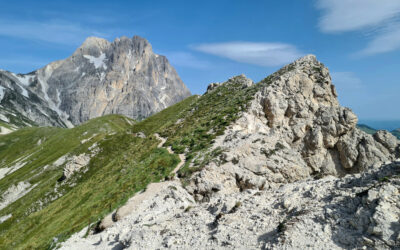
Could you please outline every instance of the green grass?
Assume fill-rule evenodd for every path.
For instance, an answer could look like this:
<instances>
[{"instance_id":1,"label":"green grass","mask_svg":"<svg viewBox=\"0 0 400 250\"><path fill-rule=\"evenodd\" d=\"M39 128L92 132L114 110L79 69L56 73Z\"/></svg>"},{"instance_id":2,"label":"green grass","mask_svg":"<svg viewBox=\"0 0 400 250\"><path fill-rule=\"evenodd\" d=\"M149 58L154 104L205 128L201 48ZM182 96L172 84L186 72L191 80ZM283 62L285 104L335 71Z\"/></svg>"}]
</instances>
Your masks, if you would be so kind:
<instances>
[{"instance_id":1,"label":"green grass","mask_svg":"<svg viewBox=\"0 0 400 250\"><path fill-rule=\"evenodd\" d=\"M211 161L215 161L222 152L220 148L210 149L216 137L223 134L227 126L240 117L241 112L245 111L259 88L268 84L275 75L271 75L258 84L246 88L236 81L231 81L202 96L193 96L131 126L124 117L113 115L94 119L73 129L51 128L25 128L0 138L0 168L13 166L18 158L27 157L27 163L20 169L0 180L0 190L4 190L21 181L29 181L32 185L38 184L30 193L0 211L0 217L12 213L13 217L0 224L0 248L9 249L43 249L53 246L53 238L63 241L86 226L97 222L114 209L119 207L138 191L145 189L149 183L160 181L168 177L179 161L178 153L186 153L187 163L177 172L184 184L192 174L200 170ZM86 172L79 172L67 181L59 181L63 170L63 165L56 167L51 164L65 154L76 155L88 152L88 148L96 142L100 149L99 153L91 159ZM171 146L176 154L169 154L164 148L156 148L159 142L153 134L158 133L162 136L168 138L165 146ZM133 135L139 132L146 133L146 138L140 138ZM90 142L81 144L81 140L91 138ZM54 198L57 193L62 197Z\"/></svg>"},{"instance_id":2,"label":"green grass","mask_svg":"<svg viewBox=\"0 0 400 250\"><path fill-rule=\"evenodd\" d=\"M377 130L366 125L362 124L357 124L357 128L367 133L367 134L371 134L371 135L377 132Z\"/></svg>"},{"instance_id":3,"label":"green grass","mask_svg":"<svg viewBox=\"0 0 400 250\"><path fill-rule=\"evenodd\" d=\"M357 128L367 133L367 134L371 134L371 135L375 134L378 130L375 129L363 124L357 124ZM390 132L400 140L400 128L392 131Z\"/></svg>"},{"instance_id":4,"label":"green grass","mask_svg":"<svg viewBox=\"0 0 400 250\"><path fill-rule=\"evenodd\" d=\"M111 133L124 133L130 126L126 118L122 116L112 115L94 119L73 129L52 128L48 127L38 128L24 128L10 134L0 137L0 167L10 167L22 158L27 157L25 166L0 180L0 193L21 181L25 181L37 186L28 194L0 211L0 215L13 214L11 218L0 225L0 246L7 248L15 248L44 247L51 234L38 235L40 228L55 229L51 226L46 226L46 217L42 220L40 214L48 210L48 215L54 213L55 216L62 218L69 215L59 209L51 210L55 206L62 204L62 200L76 193L79 189L72 188L68 185L61 186L58 191L67 195L53 202L44 200L45 197L50 197L55 194L54 189L62 175L63 167L48 167L45 171L44 166L49 166L60 157L66 154L71 154L75 155L86 152L91 145L96 142L107 145L108 137L119 138L118 136L110 136ZM69 212L79 214L81 210L77 207ZM81 140L93 137L91 141L81 144ZM66 227L56 228L54 232L62 232ZM43 204L44 210L37 212L42 206L38 204L40 200ZM71 201L70 203L60 206L70 209ZM85 176L78 183L85 183ZM161 154L161 152L153 152L154 156ZM102 151L99 156L105 158ZM103 165L104 163L97 162L97 165Z\"/></svg>"},{"instance_id":5,"label":"green grass","mask_svg":"<svg viewBox=\"0 0 400 250\"><path fill-rule=\"evenodd\" d=\"M179 170L178 175L184 182L195 172L200 170L221 152L218 150L211 152L209 150L217 136L223 134L227 126L240 117L240 112L246 110L249 103L258 89L260 85L255 85L246 89L240 84L236 82L229 82L222 85L210 92L200 97L195 96L185 100L184 108L174 106L169 110L164 111L142 122L153 124L152 121L163 120L169 120L166 122L161 122L162 125L152 126L152 132L158 132L162 137L167 137L166 146L171 146L175 153L186 153L187 163ZM174 113L174 119L166 119L161 116L170 113ZM192 162L194 167L189 167Z\"/></svg>"},{"instance_id":6,"label":"green grass","mask_svg":"<svg viewBox=\"0 0 400 250\"><path fill-rule=\"evenodd\" d=\"M400 127L399 129L393 130L391 133L394 135L400 140Z\"/></svg>"}]
</instances>

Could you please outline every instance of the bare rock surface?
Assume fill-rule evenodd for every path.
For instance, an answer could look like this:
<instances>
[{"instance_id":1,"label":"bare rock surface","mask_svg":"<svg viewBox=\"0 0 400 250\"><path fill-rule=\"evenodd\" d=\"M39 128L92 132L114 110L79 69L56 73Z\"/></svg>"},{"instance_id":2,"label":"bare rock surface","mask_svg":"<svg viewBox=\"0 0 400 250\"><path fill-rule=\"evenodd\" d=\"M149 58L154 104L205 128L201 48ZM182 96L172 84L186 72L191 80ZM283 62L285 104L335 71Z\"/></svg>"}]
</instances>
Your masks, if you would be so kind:
<instances>
[{"instance_id":1,"label":"bare rock surface","mask_svg":"<svg viewBox=\"0 0 400 250\"><path fill-rule=\"evenodd\" d=\"M16 107L29 115L28 117L40 125L54 125L71 127L93 118L109 114L121 114L136 119L142 119L184 99L191 94L179 77L175 70L169 63L166 57L154 53L149 42L141 37L135 36L132 38L122 37L110 42L104 39L93 37L89 37L68 59L53 62L40 69L28 74L15 74L3 71L0 72L0 85L17 94L18 98L13 98ZM33 105L21 105L20 103L33 103ZM8 98L2 98L5 102ZM7 94L10 98L12 94Z\"/></svg>"},{"instance_id":2,"label":"bare rock surface","mask_svg":"<svg viewBox=\"0 0 400 250\"><path fill-rule=\"evenodd\" d=\"M152 183L147 186L146 189L130 198L125 204L116 210L106 216L101 221L98 227L101 231L114 225L114 223L121 220L126 217L130 215L132 211L136 211L141 204L147 200L153 200L155 196L158 196L160 192L166 189L171 188L176 190L176 186L180 184L177 178L174 176L174 180L165 181L157 183ZM180 168L186 163L186 159L184 154L179 154L180 161L172 172L175 175ZM156 133L155 136L160 142L157 146L158 148L162 148L167 139L163 137ZM174 154L170 145L167 149L170 154ZM140 132L136 136L141 137Z\"/></svg>"},{"instance_id":3,"label":"bare rock surface","mask_svg":"<svg viewBox=\"0 0 400 250\"><path fill-rule=\"evenodd\" d=\"M310 55L300 59L265 79L246 111L242 112L240 118L226 129L224 134L217 137L211 150L220 148L223 152L217 161L212 161L201 170L193 174L185 188L179 181L172 181L168 187L153 190L152 195L135 204L122 218L101 232L83 237L86 228L62 244L61 249L279 249L395 249L400 247L400 220L400 178L399 141L383 131L371 136L357 129L357 117L351 110L340 106L327 68ZM246 88L250 82L240 75ZM165 143L162 139L159 147Z\"/></svg>"},{"instance_id":4,"label":"bare rock surface","mask_svg":"<svg viewBox=\"0 0 400 250\"><path fill-rule=\"evenodd\" d=\"M22 197L31 191L36 185L36 184L32 186L29 182L20 182L15 185L13 185L6 190L5 190L1 192L0 201L0 210L6 207L10 204Z\"/></svg>"},{"instance_id":5,"label":"bare rock surface","mask_svg":"<svg viewBox=\"0 0 400 250\"><path fill-rule=\"evenodd\" d=\"M93 145L88 148L90 152L77 155L73 155L66 158L61 157L63 158L58 159L55 163L55 165L66 163L63 170L63 178L61 179L65 179L68 180L74 173L78 172L82 172L82 168L83 170L89 163L92 157L93 157L99 152L99 148L98 148L96 143L93 144Z\"/></svg>"},{"instance_id":6,"label":"bare rock surface","mask_svg":"<svg viewBox=\"0 0 400 250\"><path fill-rule=\"evenodd\" d=\"M359 172L375 164L379 165L385 162L394 160L398 155L400 142L388 132L380 131L374 136L369 135L356 128L357 116L349 109L339 105L335 88L331 81L328 69L313 56L309 55L294 62L264 80L264 84L256 94L247 111L242 113L241 118L229 126L224 135L217 137L213 147L223 149L221 157L222 164L211 163L202 170L192 176L191 184L186 188L200 201L205 201L216 191L224 193L232 193L242 191L246 189L263 189L278 183L285 183L328 175L339 176Z\"/></svg>"},{"instance_id":7,"label":"bare rock surface","mask_svg":"<svg viewBox=\"0 0 400 250\"><path fill-rule=\"evenodd\" d=\"M207 203L194 203L193 197L176 181L166 188L162 189L150 199L143 201L127 216L102 232L83 238L83 233L76 234L63 244L62 249L168 249L189 249L305 249L309 248L330 249L353 249L365 246L378 249L389 249L400 246L399 230L400 226L399 217L400 165L394 163L371 169L362 174L349 175L342 179L330 176L319 180L301 181L273 187L261 191L253 189L227 195L217 194Z\"/></svg>"}]
</instances>

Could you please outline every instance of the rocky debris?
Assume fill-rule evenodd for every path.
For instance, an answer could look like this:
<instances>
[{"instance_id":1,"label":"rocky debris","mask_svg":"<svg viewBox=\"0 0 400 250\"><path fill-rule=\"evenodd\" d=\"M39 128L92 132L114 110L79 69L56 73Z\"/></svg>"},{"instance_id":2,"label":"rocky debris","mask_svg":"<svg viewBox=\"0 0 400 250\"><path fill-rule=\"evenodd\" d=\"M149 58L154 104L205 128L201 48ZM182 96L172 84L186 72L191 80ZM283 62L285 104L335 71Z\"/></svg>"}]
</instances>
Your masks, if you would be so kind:
<instances>
[{"instance_id":1,"label":"rocky debris","mask_svg":"<svg viewBox=\"0 0 400 250\"><path fill-rule=\"evenodd\" d=\"M63 172L63 176L65 179L69 179L75 172L77 172L84 167L90 162L91 157L85 154L79 154L81 155L73 156L67 160L66 166L64 168Z\"/></svg>"},{"instance_id":2,"label":"rocky debris","mask_svg":"<svg viewBox=\"0 0 400 250\"><path fill-rule=\"evenodd\" d=\"M207 90L206 93L208 93L215 89L216 88L220 86L220 83L212 83L207 86Z\"/></svg>"},{"instance_id":3,"label":"rocky debris","mask_svg":"<svg viewBox=\"0 0 400 250\"><path fill-rule=\"evenodd\" d=\"M61 179L62 180L68 180L74 173L78 172L82 169L88 165L92 157L93 157L98 153L100 149L98 148L96 143L87 149L91 152L89 153L85 153L78 155L74 155L67 158L63 157L57 160L54 164L56 165L60 163L62 164L66 161L66 164L63 170L63 175Z\"/></svg>"},{"instance_id":4,"label":"rocky debris","mask_svg":"<svg viewBox=\"0 0 400 250\"><path fill-rule=\"evenodd\" d=\"M241 74L241 75L230 78L227 82L223 83L212 83L208 85L207 90L205 94L209 93L210 92L223 84L229 84L231 83L240 84L245 88L252 86L254 83L251 79L247 78L244 74Z\"/></svg>"},{"instance_id":5,"label":"rocky debris","mask_svg":"<svg viewBox=\"0 0 400 250\"><path fill-rule=\"evenodd\" d=\"M23 155L23 156L17 159L13 162L11 163L9 167L7 165L3 165L3 163L0 163L1 168L0 169L0 180L8 175L9 175L21 168L27 164L28 160L32 155L33 154L26 154L28 155Z\"/></svg>"},{"instance_id":6,"label":"rocky debris","mask_svg":"<svg viewBox=\"0 0 400 250\"><path fill-rule=\"evenodd\" d=\"M0 224L12 217L12 214L6 214L8 215L1 216L0 219Z\"/></svg>"},{"instance_id":7,"label":"rocky debris","mask_svg":"<svg viewBox=\"0 0 400 250\"><path fill-rule=\"evenodd\" d=\"M242 75L235 76L229 79L226 84L233 83L237 84L241 84L244 88L251 87L254 83L251 79L247 78L244 74L240 74Z\"/></svg>"},{"instance_id":8,"label":"rocky debris","mask_svg":"<svg viewBox=\"0 0 400 250\"><path fill-rule=\"evenodd\" d=\"M4 127L0 126L0 135L3 135L11 133L14 131L15 131L16 128L12 129L11 129Z\"/></svg>"},{"instance_id":9,"label":"rocky debris","mask_svg":"<svg viewBox=\"0 0 400 250\"><path fill-rule=\"evenodd\" d=\"M30 112L32 106L32 114L26 115L40 125L73 126L93 118L109 114L120 114L137 119L142 119L184 99L190 96L189 91L179 77L175 70L169 63L166 57L154 53L149 42L141 37L135 36L132 38L122 37L112 42L100 38L92 37L88 38L69 58L51 63L40 69L26 75L0 72L0 86L5 86L5 81L12 82L15 86L13 93L19 93L19 97L12 101L18 109L26 113ZM51 117L55 117L53 122L46 120L46 113ZM27 103L17 107L15 102ZM38 111L44 110L43 115Z\"/></svg>"},{"instance_id":10,"label":"rocky debris","mask_svg":"<svg viewBox=\"0 0 400 250\"><path fill-rule=\"evenodd\" d=\"M219 164L211 163L201 171L194 174L187 189L200 201L207 201L212 194L216 192L228 193L239 192L248 189L263 189L274 183L283 183L292 182L309 178L319 178L326 175L340 176L361 171L372 165L394 160L398 150L399 141L385 132L380 132L374 137L356 129L357 117L352 111L339 105L335 88L332 84L328 69L313 56L309 55L298 60L282 69L264 80L249 107L247 111L242 113L240 118L225 130L225 134L216 138L213 149L220 147L224 152L220 157L223 162ZM239 76L243 82L250 83L243 76Z\"/></svg>"},{"instance_id":11,"label":"rocky debris","mask_svg":"<svg viewBox=\"0 0 400 250\"><path fill-rule=\"evenodd\" d=\"M25 195L31 191L38 184L32 185L28 182L20 182L15 185L10 186L7 190L3 191L0 198L0 210L1 210Z\"/></svg>"},{"instance_id":12,"label":"rocky debris","mask_svg":"<svg viewBox=\"0 0 400 250\"><path fill-rule=\"evenodd\" d=\"M142 132L138 132L136 135L137 137L142 138L146 138L146 135Z\"/></svg>"},{"instance_id":13,"label":"rocky debris","mask_svg":"<svg viewBox=\"0 0 400 250\"><path fill-rule=\"evenodd\" d=\"M168 188L174 188L173 186L179 185L178 179L175 175L180 168L186 163L186 158L184 154L179 154L180 161L175 168L171 173L174 174L174 180L165 181L157 183L152 183L147 186L145 190L136 194L128 200L125 204L102 219L97 228L97 230L103 231L107 228L111 227L115 222L119 221L130 214L132 211L136 211L137 207L141 206L144 201L154 199L154 196L158 194L161 190ZM162 137L157 133L153 135L160 141L157 147L162 148L167 139ZM167 149L170 154L175 154L170 146Z\"/></svg>"},{"instance_id":14,"label":"rocky debris","mask_svg":"<svg viewBox=\"0 0 400 250\"><path fill-rule=\"evenodd\" d=\"M144 240L143 242L149 249L153 249L160 242L154 242L147 237L154 234L146 234L157 228L160 230L161 235L165 235L169 233L161 227L161 222L166 222L175 219L170 215L178 212L183 214L188 207L194 206L194 199L183 189L178 181L168 182L168 185L157 189L157 192L135 204L134 213L131 210L129 215L121 220L116 222L113 226L106 229L102 233L90 235L85 239L78 233L71 237L68 241L63 244L61 249L75 249L79 248L98 249L111 249L115 247L129 246L131 241L135 240L136 235Z\"/></svg>"},{"instance_id":15,"label":"rocky debris","mask_svg":"<svg viewBox=\"0 0 400 250\"><path fill-rule=\"evenodd\" d=\"M357 118L350 109L341 107L327 69L313 56L306 56L287 66L260 83L258 92L237 121L228 127L223 135L217 137L211 150L222 149L217 161L212 161L202 169L193 174L184 188L176 181L170 189L162 188L157 190L130 210L124 217L100 233L83 238L83 233L76 234L63 244L62 249L86 248L119 249L293 249L359 249L365 247L375 249L395 249L400 247L399 228L399 216L400 160L395 159L400 145L382 131L374 137L356 129ZM245 88L251 85L243 76L238 76ZM381 165L389 160L393 163ZM158 146L165 144L165 139Z\"/></svg>"},{"instance_id":16,"label":"rocky debris","mask_svg":"<svg viewBox=\"0 0 400 250\"><path fill-rule=\"evenodd\" d=\"M81 142L79 143L84 144L90 141L98 135L96 134L94 134L88 138L81 140Z\"/></svg>"},{"instance_id":17,"label":"rocky debris","mask_svg":"<svg viewBox=\"0 0 400 250\"><path fill-rule=\"evenodd\" d=\"M378 130L373 136L376 141L380 143L386 148L391 152L389 153L394 153L396 149L400 143L399 142L395 136L389 132L385 130Z\"/></svg>"},{"instance_id":18,"label":"rocky debris","mask_svg":"<svg viewBox=\"0 0 400 250\"><path fill-rule=\"evenodd\" d=\"M375 249L393 249L400 246L399 229L399 218L400 164L391 163L376 169L370 169L362 174L349 175L341 179L332 176L316 180L303 181L270 187L263 190L248 189L242 192L229 194L216 194L206 203L194 203L191 195L176 182L167 188L161 190L150 199L144 201L127 216L102 232L83 238L83 235L76 234L64 243L61 249L112 249L117 247L131 249L185 249L189 248L200 249L303 249L308 248L331 249L359 249L365 246Z\"/></svg>"},{"instance_id":19,"label":"rocky debris","mask_svg":"<svg viewBox=\"0 0 400 250\"><path fill-rule=\"evenodd\" d=\"M35 93L29 89L29 84L26 79L32 79L33 76L29 75L25 75L25 78L7 71L0 70L0 92L2 92L3 96L0 100L0 119L16 129L20 127L32 126L38 124L45 126L53 126L66 127L65 123L58 115L48 104L45 100L43 100ZM8 118L12 117L12 119Z\"/></svg>"}]
</instances>

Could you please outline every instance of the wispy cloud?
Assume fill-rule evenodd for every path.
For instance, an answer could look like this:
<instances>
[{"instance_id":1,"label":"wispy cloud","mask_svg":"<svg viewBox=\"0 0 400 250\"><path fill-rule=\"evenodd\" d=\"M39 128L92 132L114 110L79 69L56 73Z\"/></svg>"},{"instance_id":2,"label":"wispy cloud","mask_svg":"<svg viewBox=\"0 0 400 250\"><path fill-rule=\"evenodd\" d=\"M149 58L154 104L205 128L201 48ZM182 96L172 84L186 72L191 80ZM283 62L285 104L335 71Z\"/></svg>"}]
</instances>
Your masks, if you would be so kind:
<instances>
[{"instance_id":1,"label":"wispy cloud","mask_svg":"<svg viewBox=\"0 0 400 250\"><path fill-rule=\"evenodd\" d=\"M389 52L392 51L399 50L400 48L400 22L399 24L393 25L382 31L370 41L366 47L362 50L357 53L359 55L370 55Z\"/></svg>"},{"instance_id":2,"label":"wispy cloud","mask_svg":"<svg viewBox=\"0 0 400 250\"><path fill-rule=\"evenodd\" d=\"M199 59L200 58L195 57L192 53L177 51L173 52L167 52L163 54L165 54L172 65L177 66L190 68L199 69L206 69L210 67L211 63L207 61Z\"/></svg>"},{"instance_id":3,"label":"wispy cloud","mask_svg":"<svg viewBox=\"0 0 400 250\"><path fill-rule=\"evenodd\" d=\"M0 36L12 37L30 40L34 40L38 41L54 43L59 44L76 45L81 43L86 37L91 36L104 36L106 35L99 32L94 31L91 29L82 27L80 24L61 21L56 20L54 21L45 21L47 22L30 21L4 20L0 19Z\"/></svg>"},{"instance_id":4,"label":"wispy cloud","mask_svg":"<svg viewBox=\"0 0 400 250\"><path fill-rule=\"evenodd\" d=\"M262 66L279 66L290 62L302 56L302 53L294 46L289 44L279 43L253 42L226 42L224 43L216 43L202 44L195 46L191 46L194 50L214 55L230 59L238 62L252 64Z\"/></svg>"},{"instance_id":5,"label":"wispy cloud","mask_svg":"<svg viewBox=\"0 0 400 250\"><path fill-rule=\"evenodd\" d=\"M356 54L361 55L369 55L388 52L400 49L400 0L317 0L316 7L322 11L322 15L319 21L319 27L322 32L329 33L333 33L355 31L367 31L372 37L367 46Z\"/></svg>"},{"instance_id":6,"label":"wispy cloud","mask_svg":"<svg viewBox=\"0 0 400 250\"><path fill-rule=\"evenodd\" d=\"M323 32L333 32L352 31L367 28L374 27L378 25L385 25L396 17L400 11L400 0L318 0L317 7L323 11L323 15L320 19L319 26Z\"/></svg>"}]
</instances>

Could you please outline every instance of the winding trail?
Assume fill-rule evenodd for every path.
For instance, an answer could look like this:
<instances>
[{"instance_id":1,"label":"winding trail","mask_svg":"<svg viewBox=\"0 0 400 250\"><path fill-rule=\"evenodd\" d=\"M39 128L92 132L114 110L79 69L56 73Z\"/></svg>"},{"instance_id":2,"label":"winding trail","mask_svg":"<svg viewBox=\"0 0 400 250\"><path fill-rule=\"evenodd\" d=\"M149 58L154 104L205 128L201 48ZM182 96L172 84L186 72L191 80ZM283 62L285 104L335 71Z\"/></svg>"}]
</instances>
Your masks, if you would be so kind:
<instances>
[{"instance_id":1,"label":"winding trail","mask_svg":"<svg viewBox=\"0 0 400 250\"><path fill-rule=\"evenodd\" d=\"M136 194L128 200L126 204L117 209L116 211L109 214L101 221L100 226L101 229L105 229L113 225L115 222L120 220L136 210L137 207L144 201L153 198L156 194L168 187L171 183L175 182L179 183L179 179L176 174L179 170L186 162L186 158L184 154L179 154L180 161L173 171L171 172L175 174L173 180L166 181L155 183L151 183L147 186L145 190L141 192ZM160 136L159 134L155 133L154 135L157 139L161 141L158 145L157 148L163 147L167 139ZM166 148L170 154L175 154L170 146Z\"/></svg>"},{"instance_id":2,"label":"winding trail","mask_svg":"<svg viewBox=\"0 0 400 250\"><path fill-rule=\"evenodd\" d=\"M174 174L176 174L179 169L186 163L186 158L184 154L179 154L180 162L173 171ZM155 137L159 140L161 140L157 147L160 148L164 145L167 139L162 137L157 133L154 133ZM171 146L170 146L166 148L170 154L174 154L173 150L172 150Z\"/></svg>"}]
</instances>

